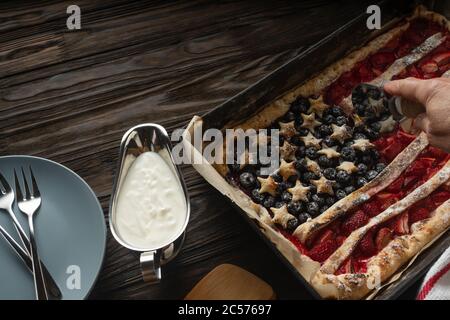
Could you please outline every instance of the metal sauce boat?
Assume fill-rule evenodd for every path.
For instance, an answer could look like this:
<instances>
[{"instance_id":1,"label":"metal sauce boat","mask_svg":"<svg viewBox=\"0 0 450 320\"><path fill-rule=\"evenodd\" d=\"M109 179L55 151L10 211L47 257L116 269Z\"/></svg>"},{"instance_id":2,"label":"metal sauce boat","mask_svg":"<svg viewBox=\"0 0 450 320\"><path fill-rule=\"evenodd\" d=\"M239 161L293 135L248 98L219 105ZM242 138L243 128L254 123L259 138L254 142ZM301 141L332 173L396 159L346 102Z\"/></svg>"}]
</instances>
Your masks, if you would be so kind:
<instances>
[{"instance_id":1,"label":"metal sauce boat","mask_svg":"<svg viewBox=\"0 0 450 320\"><path fill-rule=\"evenodd\" d=\"M162 126L151 123L138 125L132 128L125 133L121 142L118 166L115 178L109 211L109 218L111 231L115 239L123 246L131 250L141 253L140 258L141 269L144 281L151 283L158 283L161 279L161 266L173 259L178 253L183 243L185 236L185 231L189 220L190 210L189 198L186 186L180 170L174 161L171 152L172 147L170 139L166 131ZM147 151L151 151L159 153L173 171L181 186L185 197L186 205L186 210L184 226L178 234L174 236L175 240L161 247L144 249L135 247L122 239L116 228L116 208L119 193L130 166L139 155Z\"/></svg>"}]
</instances>

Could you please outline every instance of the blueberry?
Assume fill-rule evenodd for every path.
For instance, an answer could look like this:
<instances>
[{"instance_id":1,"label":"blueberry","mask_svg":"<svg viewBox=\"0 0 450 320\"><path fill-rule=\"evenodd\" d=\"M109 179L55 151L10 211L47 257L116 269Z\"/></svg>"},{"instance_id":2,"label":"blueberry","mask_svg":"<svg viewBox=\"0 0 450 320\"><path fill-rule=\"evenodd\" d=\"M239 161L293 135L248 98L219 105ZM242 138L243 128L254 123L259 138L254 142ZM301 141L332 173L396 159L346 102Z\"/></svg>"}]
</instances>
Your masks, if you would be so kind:
<instances>
[{"instance_id":1,"label":"blueberry","mask_svg":"<svg viewBox=\"0 0 450 320\"><path fill-rule=\"evenodd\" d=\"M375 170L378 172L380 172L384 170L386 166L385 164L380 162L381 163L377 163L375 167Z\"/></svg>"},{"instance_id":2,"label":"blueberry","mask_svg":"<svg viewBox=\"0 0 450 320\"><path fill-rule=\"evenodd\" d=\"M330 206L324 205L322 206L321 206L319 210L320 212L321 213L325 212L329 207Z\"/></svg>"},{"instance_id":3,"label":"blueberry","mask_svg":"<svg viewBox=\"0 0 450 320\"><path fill-rule=\"evenodd\" d=\"M343 111L340 107L336 106L334 106L330 109L330 113L335 117L338 117L343 115Z\"/></svg>"},{"instance_id":4,"label":"blueberry","mask_svg":"<svg viewBox=\"0 0 450 320\"><path fill-rule=\"evenodd\" d=\"M381 128L381 124L378 122L374 122L370 125L370 129L371 129L375 132L379 132Z\"/></svg>"},{"instance_id":5,"label":"blueberry","mask_svg":"<svg viewBox=\"0 0 450 320\"><path fill-rule=\"evenodd\" d=\"M325 177L326 178L330 180L335 180L336 178L336 169L332 168L327 168L323 170L323 173Z\"/></svg>"},{"instance_id":6,"label":"blueberry","mask_svg":"<svg viewBox=\"0 0 450 320\"><path fill-rule=\"evenodd\" d=\"M363 163L359 163L357 167L358 171L358 174L364 174L366 173L368 169L367 165Z\"/></svg>"},{"instance_id":7,"label":"blueberry","mask_svg":"<svg viewBox=\"0 0 450 320\"><path fill-rule=\"evenodd\" d=\"M359 132L354 134L354 137L355 141L357 139L367 139L367 136L363 133Z\"/></svg>"},{"instance_id":8,"label":"blueberry","mask_svg":"<svg viewBox=\"0 0 450 320\"><path fill-rule=\"evenodd\" d=\"M361 162L369 166L372 164L373 160L372 156L367 154L361 157Z\"/></svg>"},{"instance_id":9,"label":"blueberry","mask_svg":"<svg viewBox=\"0 0 450 320\"><path fill-rule=\"evenodd\" d=\"M378 174L379 173L375 170L371 170L367 172L366 176L367 180L373 180Z\"/></svg>"},{"instance_id":10,"label":"blueberry","mask_svg":"<svg viewBox=\"0 0 450 320\"><path fill-rule=\"evenodd\" d=\"M279 201L275 203L274 207L276 208L280 208L285 205L285 203L281 201Z\"/></svg>"},{"instance_id":11,"label":"blueberry","mask_svg":"<svg viewBox=\"0 0 450 320\"><path fill-rule=\"evenodd\" d=\"M300 136L306 136L309 132L310 131L306 128L300 128L297 130Z\"/></svg>"},{"instance_id":12,"label":"blueberry","mask_svg":"<svg viewBox=\"0 0 450 320\"><path fill-rule=\"evenodd\" d=\"M288 188L287 183L283 181L283 182L278 183L277 187L276 189L277 193L281 194Z\"/></svg>"},{"instance_id":13,"label":"blueberry","mask_svg":"<svg viewBox=\"0 0 450 320\"><path fill-rule=\"evenodd\" d=\"M325 203L325 198L322 196L317 195L319 194L313 194L311 197L311 201L316 202L319 206L319 207L324 205Z\"/></svg>"},{"instance_id":14,"label":"blueberry","mask_svg":"<svg viewBox=\"0 0 450 320\"><path fill-rule=\"evenodd\" d=\"M304 172L302 176L303 179L302 180L306 182L309 182L311 180L316 180L317 178L316 174L312 173L314 172L306 171L308 172Z\"/></svg>"},{"instance_id":15,"label":"blueberry","mask_svg":"<svg viewBox=\"0 0 450 320\"><path fill-rule=\"evenodd\" d=\"M234 173L238 172L240 169L240 164L236 163L232 163L234 164L229 164L228 166L230 171Z\"/></svg>"},{"instance_id":16,"label":"blueberry","mask_svg":"<svg viewBox=\"0 0 450 320\"><path fill-rule=\"evenodd\" d=\"M281 200L287 203L289 203L292 199L292 194L287 191L284 191L281 195Z\"/></svg>"},{"instance_id":17,"label":"blueberry","mask_svg":"<svg viewBox=\"0 0 450 320\"><path fill-rule=\"evenodd\" d=\"M273 196L269 195L267 196L266 196L263 202L263 206L267 208L274 207L275 203L275 198Z\"/></svg>"},{"instance_id":18,"label":"blueberry","mask_svg":"<svg viewBox=\"0 0 450 320\"><path fill-rule=\"evenodd\" d=\"M349 161L354 161L356 155L354 149L351 147L343 147L340 153L343 159Z\"/></svg>"},{"instance_id":19,"label":"blueberry","mask_svg":"<svg viewBox=\"0 0 450 320\"><path fill-rule=\"evenodd\" d=\"M310 103L308 99L303 97L299 97L291 104L290 109L292 112L296 113L300 112L301 113L306 113L310 106Z\"/></svg>"},{"instance_id":20,"label":"blueberry","mask_svg":"<svg viewBox=\"0 0 450 320\"><path fill-rule=\"evenodd\" d=\"M319 213L319 207L317 203L313 202L309 202L307 205L307 211L310 215L314 217L318 215Z\"/></svg>"},{"instance_id":21,"label":"blueberry","mask_svg":"<svg viewBox=\"0 0 450 320\"><path fill-rule=\"evenodd\" d=\"M336 195L336 198L339 200L345 197L346 196L346 192L344 190L340 189L339 189L335 191Z\"/></svg>"},{"instance_id":22,"label":"blueberry","mask_svg":"<svg viewBox=\"0 0 450 320\"><path fill-rule=\"evenodd\" d=\"M309 219L311 219L311 217L308 213L304 212L302 214L301 212L298 216L299 223L301 224L305 222Z\"/></svg>"},{"instance_id":23,"label":"blueberry","mask_svg":"<svg viewBox=\"0 0 450 320\"><path fill-rule=\"evenodd\" d=\"M356 181L356 184L358 188L362 187L363 186L369 182L365 179L367 178L362 177L358 177Z\"/></svg>"},{"instance_id":24,"label":"blueberry","mask_svg":"<svg viewBox=\"0 0 450 320\"><path fill-rule=\"evenodd\" d=\"M364 116L365 112L365 108L366 109L364 105L359 103L360 104L356 104L355 109L356 109L356 113L360 116Z\"/></svg>"},{"instance_id":25,"label":"blueberry","mask_svg":"<svg viewBox=\"0 0 450 320\"><path fill-rule=\"evenodd\" d=\"M325 137L329 135L333 132L330 126L325 124L321 124L317 129L318 132L321 137Z\"/></svg>"},{"instance_id":26,"label":"blueberry","mask_svg":"<svg viewBox=\"0 0 450 320\"><path fill-rule=\"evenodd\" d=\"M328 196L328 198L327 196L325 200L326 204L326 205L331 206L336 202L336 200L334 196Z\"/></svg>"},{"instance_id":27,"label":"blueberry","mask_svg":"<svg viewBox=\"0 0 450 320\"><path fill-rule=\"evenodd\" d=\"M251 188L255 186L256 178L252 173L246 172L242 172L239 178L239 179L241 186L247 189Z\"/></svg>"},{"instance_id":28,"label":"blueberry","mask_svg":"<svg viewBox=\"0 0 450 320\"><path fill-rule=\"evenodd\" d=\"M264 200L264 195L260 193L258 189L253 189L251 193L251 196L254 202L260 204L258 203L262 203Z\"/></svg>"},{"instance_id":29,"label":"blueberry","mask_svg":"<svg viewBox=\"0 0 450 320\"><path fill-rule=\"evenodd\" d=\"M300 172L304 172L307 171L306 164L306 159L302 158L302 159L296 161L295 164L296 169Z\"/></svg>"},{"instance_id":30,"label":"blueberry","mask_svg":"<svg viewBox=\"0 0 450 320\"><path fill-rule=\"evenodd\" d=\"M286 122L290 122L295 120L295 118L296 118L294 113L290 111L288 111L283 117L283 121Z\"/></svg>"},{"instance_id":31,"label":"blueberry","mask_svg":"<svg viewBox=\"0 0 450 320\"><path fill-rule=\"evenodd\" d=\"M298 147L295 153L295 156L298 158L304 158L306 154L306 147L303 145L302 145Z\"/></svg>"},{"instance_id":32,"label":"blueberry","mask_svg":"<svg viewBox=\"0 0 450 320\"><path fill-rule=\"evenodd\" d=\"M381 91L379 89L371 87L371 88L368 89L366 95L367 93L367 96L375 100L379 100L381 97Z\"/></svg>"},{"instance_id":33,"label":"blueberry","mask_svg":"<svg viewBox=\"0 0 450 320\"><path fill-rule=\"evenodd\" d=\"M288 212L294 215L296 215L300 213L300 212L304 210L304 206L303 202L297 201L291 201L287 206L287 208Z\"/></svg>"},{"instance_id":34,"label":"blueberry","mask_svg":"<svg viewBox=\"0 0 450 320\"><path fill-rule=\"evenodd\" d=\"M270 176L272 177L274 181L278 183L283 181L283 177L278 173L275 173Z\"/></svg>"},{"instance_id":35,"label":"blueberry","mask_svg":"<svg viewBox=\"0 0 450 320\"><path fill-rule=\"evenodd\" d=\"M325 155L320 155L317 161L319 165L323 168L326 168L332 166L332 161Z\"/></svg>"},{"instance_id":36,"label":"blueberry","mask_svg":"<svg viewBox=\"0 0 450 320\"><path fill-rule=\"evenodd\" d=\"M378 132L373 130L374 129L366 128L365 133L370 140L374 140L378 138L379 137L379 133Z\"/></svg>"},{"instance_id":37,"label":"blueberry","mask_svg":"<svg viewBox=\"0 0 450 320\"><path fill-rule=\"evenodd\" d=\"M317 157L317 150L313 147L309 147L307 148L305 153L308 158L312 159L316 159Z\"/></svg>"},{"instance_id":38,"label":"blueberry","mask_svg":"<svg viewBox=\"0 0 450 320\"><path fill-rule=\"evenodd\" d=\"M317 193L317 187L314 185L310 184L309 186L308 184L309 190L308 195L310 200L311 197L309 197L313 194ZM317 176L314 178L317 179Z\"/></svg>"},{"instance_id":39,"label":"blueberry","mask_svg":"<svg viewBox=\"0 0 450 320\"><path fill-rule=\"evenodd\" d=\"M336 141L329 136L328 136L324 138L323 141L328 147L332 147L336 145Z\"/></svg>"},{"instance_id":40,"label":"blueberry","mask_svg":"<svg viewBox=\"0 0 450 320\"><path fill-rule=\"evenodd\" d=\"M344 116L340 116L336 117L336 124L339 126L346 125L347 123L347 118Z\"/></svg>"},{"instance_id":41,"label":"blueberry","mask_svg":"<svg viewBox=\"0 0 450 320\"><path fill-rule=\"evenodd\" d=\"M348 139L346 140L345 140L343 145L344 147L348 147L352 148L350 147L354 144L354 140L352 139Z\"/></svg>"},{"instance_id":42,"label":"blueberry","mask_svg":"<svg viewBox=\"0 0 450 320\"><path fill-rule=\"evenodd\" d=\"M355 191L355 187L350 185L350 186L345 187L344 190L347 195L350 194Z\"/></svg>"},{"instance_id":43,"label":"blueberry","mask_svg":"<svg viewBox=\"0 0 450 320\"><path fill-rule=\"evenodd\" d=\"M299 131L303 129L301 126L303 123L303 118L299 117L301 118L299 118L295 121L294 126L297 131Z\"/></svg>"},{"instance_id":44,"label":"blueberry","mask_svg":"<svg viewBox=\"0 0 450 320\"><path fill-rule=\"evenodd\" d=\"M378 150L374 149L371 149L370 148L369 153L374 161L377 161L380 157Z\"/></svg>"},{"instance_id":45,"label":"blueberry","mask_svg":"<svg viewBox=\"0 0 450 320\"><path fill-rule=\"evenodd\" d=\"M289 231L293 231L298 227L299 223L298 219L294 217L292 218L291 219L287 221L286 228Z\"/></svg>"},{"instance_id":46,"label":"blueberry","mask_svg":"<svg viewBox=\"0 0 450 320\"><path fill-rule=\"evenodd\" d=\"M335 123L336 119L333 115L329 114L327 114L327 115L323 117L323 123L330 125L331 124Z\"/></svg>"},{"instance_id":47,"label":"blueberry","mask_svg":"<svg viewBox=\"0 0 450 320\"><path fill-rule=\"evenodd\" d=\"M336 178L337 182L342 183L340 184L347 185L350 181L351 177L350 176L347 172L343 170L339 170L336 174Z\"/></svg>"}]
</instances>

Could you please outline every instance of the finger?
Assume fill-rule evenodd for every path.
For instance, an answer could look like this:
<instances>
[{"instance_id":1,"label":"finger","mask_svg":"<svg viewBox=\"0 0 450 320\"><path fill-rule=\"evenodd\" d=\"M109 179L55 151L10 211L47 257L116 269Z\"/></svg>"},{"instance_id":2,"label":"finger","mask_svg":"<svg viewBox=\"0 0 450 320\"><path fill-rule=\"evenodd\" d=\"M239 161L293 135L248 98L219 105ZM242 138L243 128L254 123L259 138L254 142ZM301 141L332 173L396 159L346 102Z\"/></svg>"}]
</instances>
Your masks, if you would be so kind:
<instances>
[{"instance_id":1,"label":"finger","mask_svg":"<svg viewBox=\"0 0 450 320\"><path fill-rule=\"evenodd\" d=\"M430 132L429 131L429 126L430 122L428 117L427 117L425 113L421 113L423 114L419 114L415 119L413 124L414 126L415 127L421 130L426 133Z\"/></svg>"},{"instance_id":2,"label":"finger","mask_svg":"<svg viewBox=\"0 0 450 320\"><path fill-rule=\"evenodd\" d=\"M426 106L427 101L434 91L439 82L435 80L422 80L414 78L405 78L407 79L397 80L391 81L385 84L384 88L389 94L402 97L412 101L418 102Z\"/></svg>"}]
</instances>

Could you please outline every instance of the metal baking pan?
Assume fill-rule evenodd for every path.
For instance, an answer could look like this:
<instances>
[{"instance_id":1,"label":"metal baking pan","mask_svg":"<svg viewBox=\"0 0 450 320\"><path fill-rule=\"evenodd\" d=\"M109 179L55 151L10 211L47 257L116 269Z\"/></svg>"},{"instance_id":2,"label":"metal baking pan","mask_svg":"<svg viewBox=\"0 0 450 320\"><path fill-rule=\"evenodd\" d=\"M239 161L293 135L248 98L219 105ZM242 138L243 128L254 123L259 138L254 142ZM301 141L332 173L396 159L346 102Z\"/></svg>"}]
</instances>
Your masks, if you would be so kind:
<instances>
[{"instance_id":1,"label":"metal baking pan","mask_svg":"<svg viewBox=\"0 0 450 320\"><path fill-rule=\"evenodd\" d=\"M448 17L450 16L450 1L385 1L374 2L381 7L382 29L375 32L367 29L366 22L368 15L364 12L335 31L301 54L286 63L253 85L202 116L203 122L203 130L210 128L222 128L227 125L240 122L257 113L266 105L303 82L315 74L319 73L329 65L342 58L351 50L363 46L369 41L390 29L404 18L412 14L412 10L419 4L423 4L429 9ZM442 236L419 256L413 264L405 270L400 279L382 290L374 299L395 299L417 280L450 244L450 233L448 232ZM321 299L314 289L296 270L267 237L260 232L256 223L239 207L235 206L246 218L258 233L311 293L315 297Z\"/></svg>"}]
</instances>

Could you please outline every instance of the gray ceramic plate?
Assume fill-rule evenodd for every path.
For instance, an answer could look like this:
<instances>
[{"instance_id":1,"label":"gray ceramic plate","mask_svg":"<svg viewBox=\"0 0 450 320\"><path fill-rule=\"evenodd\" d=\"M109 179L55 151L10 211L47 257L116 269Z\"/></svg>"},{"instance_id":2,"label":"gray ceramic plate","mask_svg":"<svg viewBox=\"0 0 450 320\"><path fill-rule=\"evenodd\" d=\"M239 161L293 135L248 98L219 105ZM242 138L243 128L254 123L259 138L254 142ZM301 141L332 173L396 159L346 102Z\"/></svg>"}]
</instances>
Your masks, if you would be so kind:
<instances>
[{"instance_id":1,"label":"gray ceramic plate","mask_svg":"<svg viewBox=\"0 0 450 320\"><path fill-rule=\"evenodd\" d=\"M87 297L96 280L102 265L105 250L106 236L106 228L102 209L93 191L77 174L63 166L54 162L40 158L25 156L0 157L0 170L13 188L13 169L22 166L26 168L31 165L40 188L42 199L42 204L35 223L37 242L41 258L62 291L63 299L83 299ZM34 289L32 276L23 263L15 254L4 239L0 235L0 299L34 299ZM0 224L18 239L13 229L11 221L5 212L0 210ZM20 213L15 202L13 209L27 232L28 230L24 215Z\"/></svg>"}]
</instances>

